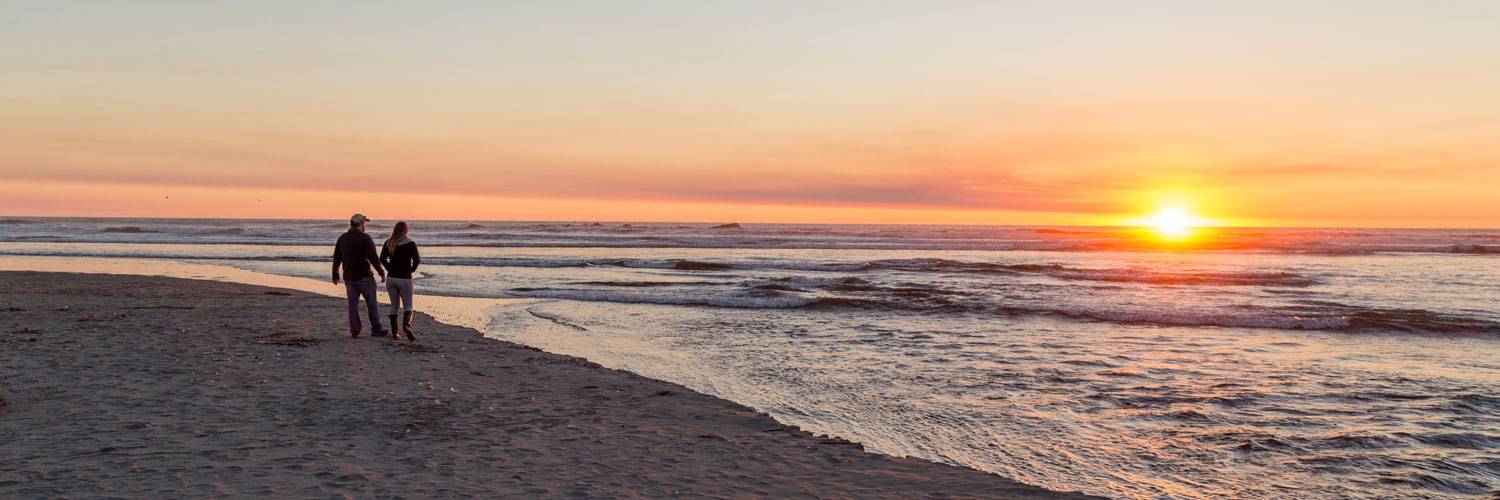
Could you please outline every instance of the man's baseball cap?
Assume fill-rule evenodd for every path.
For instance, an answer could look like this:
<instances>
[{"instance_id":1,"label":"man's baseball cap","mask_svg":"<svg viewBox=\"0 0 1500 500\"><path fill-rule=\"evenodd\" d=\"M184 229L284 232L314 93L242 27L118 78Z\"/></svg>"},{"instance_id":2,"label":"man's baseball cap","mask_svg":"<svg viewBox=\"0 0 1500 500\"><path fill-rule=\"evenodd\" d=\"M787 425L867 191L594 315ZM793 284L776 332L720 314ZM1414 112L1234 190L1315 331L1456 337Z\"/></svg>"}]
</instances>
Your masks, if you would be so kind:
<instances>
[{"instance_id":1,"label":"man's baseball cap","mask_svg":"<svg viewBox=\"0 0 1500 500\"><path fill-rule=\"evenodd\" d=\"M364 215L356 213L351 217L350 222L352 224L357 224L363 222L368 222L370 219Z\"/></svg>"}]
</instances>

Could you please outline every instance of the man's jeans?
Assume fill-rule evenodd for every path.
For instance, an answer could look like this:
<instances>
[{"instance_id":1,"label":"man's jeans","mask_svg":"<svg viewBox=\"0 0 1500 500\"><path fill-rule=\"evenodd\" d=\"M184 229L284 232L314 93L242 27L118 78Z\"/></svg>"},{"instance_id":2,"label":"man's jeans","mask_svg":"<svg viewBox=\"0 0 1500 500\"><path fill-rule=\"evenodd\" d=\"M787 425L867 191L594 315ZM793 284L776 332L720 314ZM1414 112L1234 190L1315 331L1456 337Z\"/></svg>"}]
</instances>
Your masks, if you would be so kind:
<instances>
[{"instance_id":1,"label":"man's jeans","mask_svg":"<svg viewBox=\"0 0 1500 500\"><path fill-rule=\"evenodd\" d=\"M377 332L381 330L381 326L377 296L377 287L375 279L372 275L356 281L345 281L349 324L352 332L362 331L362 325L358 313L359 298L363 296L367 304L368 317L373 327L371 332Z\"/></svg>"}]
</instances>

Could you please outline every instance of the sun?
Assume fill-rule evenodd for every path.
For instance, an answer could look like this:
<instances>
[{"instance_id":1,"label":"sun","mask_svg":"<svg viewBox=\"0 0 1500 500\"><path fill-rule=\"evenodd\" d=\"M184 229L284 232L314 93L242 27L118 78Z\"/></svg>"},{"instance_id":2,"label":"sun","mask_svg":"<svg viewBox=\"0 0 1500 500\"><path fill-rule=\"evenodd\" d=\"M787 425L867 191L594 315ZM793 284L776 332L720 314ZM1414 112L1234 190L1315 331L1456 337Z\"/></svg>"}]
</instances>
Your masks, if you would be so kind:
<instances>
[{"instance_id":1,"label":"sun","mask_svg":"<svg viewBox=\"0 0 1500 500\"><path fill-rule=\"evenodd\" d=\"M1178 240L1191 236L1193 227L1198 225L1196 219L1181 207L1165 207L1145 220L1145 224L1162 237L1171 240Z\"/></svg>"}]
</instances>

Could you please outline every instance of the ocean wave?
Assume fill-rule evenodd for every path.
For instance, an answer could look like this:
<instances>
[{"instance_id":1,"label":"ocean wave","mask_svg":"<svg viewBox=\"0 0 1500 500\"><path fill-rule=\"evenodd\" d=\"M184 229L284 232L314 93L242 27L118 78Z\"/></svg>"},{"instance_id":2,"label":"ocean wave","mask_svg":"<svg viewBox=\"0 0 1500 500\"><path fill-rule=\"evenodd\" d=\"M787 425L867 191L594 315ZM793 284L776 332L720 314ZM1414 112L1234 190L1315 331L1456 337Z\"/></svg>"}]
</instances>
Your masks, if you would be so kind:
<instances>
[{"instance_id":1,"label":"ocean wave","mask_svg":"<svg viewBox=\"0 0 1500 500\"><path fill-rule=\"evenodd\" d=\"M1307 313L1301 308L1255 308L1232 312L1195 309L1174 309L1019 306L955 300L932 295L925 295L914 301L912 297L820 297L809 306L824 308L876 309L894 311L1054 316L1111 323L1168 326L1219 327L1292 330L1392 332L1403 333L1459 334L1500 333L1500 323L1479 319L1426 311L1362 310L1346 313Z\"/></svg>"},{"instance_id":2,"label":"ocean wave","mask_svg":"<svg viewBox=\"0 0 1500 500\"><path fill-rule=\"evenodd\" d=\"M449 258L443 257L425 258L423 262L439 265L478 267L562 268L579 267L616 267L637 269L688 270L702 270L707 271L732 269L733 265L691 261L679 259L661 259L657 260L637 259L526 258L488 257Z\"/></svg>"},{"instance_id":3,"label":"ocean wave","mask_svg":"<svg viewBox=\"0 0 1500 500\"><path fill-rule=\"evenodd\" d=\"M1450 433L1437 433L1407 434L1406 437L1426 445L1443 448L1485 450L1500 450L1500 436L1490 435L1474 432L1452 432Z\"/></svg>"},{"instance_id":4,"label":"ocean wave","mask_svg":"<svg viewBox=\"0 0 1500 500\"><path fill-rule=\"evenodd\" d=\"M1328 436L1321 439L1316 444L1317 449L1345 449L1368 450L1402 447L1406 445L1399 437L1368 434L1359 434L1351 433Z\"/></svg>"},{"instance_id":5,"label":"ocean wave","mask_svg":"<svg viewBox=\"0 0 1500 500\"><path fill-rule=\"evenodd\" d=\"M107 233L141 234L144 233L156 233L160 231L144 229L138 226L113 226L103 228L100 232Z\"/></svg>"},{"instance_id":6,"label":"ocean wave","mask_svg":"<svg viewBox=\"0 0 1500 500\"><path fill-rule=\"evenodd\" d=\"M667 287L688 286L708 286L723 285L724 283L718 282L696 281L691 282L675 281L582 281L569 283L573 285L636 288Z\"/></svg>"},{"instance_id":7,"label":"ocean wave","mask_svg":"<svg viewBox=\"0 0 1500 500\"><path fill-rule=\"evenodd\" d=\"M1144 310L1088 308L1028 308L1006 307L1005 311L1017 314L1043 314L1114 323L1171 326L1198 326L1296 330L1339 330L1349 328L1350 322L1345 317L1306 317L1293 315L1261 314L1250 313L1246 314L1215 312L1195 310Z\"/></svg>"},{"instance_id":8,"label":"ocean wave","mask_svg":"<svg viewBox=\"0 0 1500 500\"><path fill-rule=\"evenodd\" d=\"M1102 269L1073 268L1058 264L1011 264L979 263L933 259L897 259L873 261L865 264L861 269L883 269L907 271L922 271L1015 274L1040 274L1060 279L1073 280L1170 285L1282 286L1297 287L1318 284L1317 280L1290 272L1265 272L1161 271L1138 268Z\"/></svg>"},{"instance_id":9,"label":"ocean wave","mask_svg":"<svg viewBox=\"0 0 1500 500\"><path fill-rule=\"evenodd\" d=\"M1415 444L1440 448L1482 450L1500 449L1500 437L1478 432L1448 432L1427 431L1423 432L1395 432L1388 435L1354 432L1347 432L1299 437L1286 437L1287 445L1304 451L1319 450L1373 450L1399 448L1407 448ZM1370 404L1365 401L1357 404Z\"/></svg>"},{"instance_id":10,"label":"ocean wave","mask_svg":"<svg viewBox=\"0 0 1500 500\"><path fill-rule=\"evenodd\" d=\"M1453 397L1439 408L1462 415L1479 415L1500 413L1500 396L1477 394L1461 394Z\"/></svg>"},{"instance_id":11,"label":"ocean wave","mask_svg":"<svg viewBox=\"0 0 1500 500\"><path fill-rule=\"evenodd\" d=\"M678 270L711 271L717 271L733 269L732 265L708 262L701 262L686 260L676 261L672 268Z\"/></svg>"},{"instance_id":12,"label":"ocean wave","mask_svg":"<svg viewBox=\"0 0 1500 500\"><path fill-rule=\"evenodd\" d=\"M1452 247L1451 252L1461 254L1500 255L1500 246L1490 245L1479 245L1456 245Z\"/></svg>"},{"instance_id":13,"label":"ocean wave","mask_svg":"<svg viewBox=\"0 0 1500 500\"><path fill-rule=\"evenodd\" d=\"M545 298L597 302L670 305L689 305L731 308L762 309L783 309L804 307L811 303L813 299L791 294L773 291L767 291L745 294L741 293L715 294L703 293L699 291L669 294L661 293L637 293L632 291L552 288L514 288L506 292L512 296L534 298Z\"/></svg>"},{"instance_id":14,"label":"ocean wave","mask_svg":"<svg viewBox=\"0 0 1500 500\"><path fill-rule=\"evenodd\" d=\"M1342 257L1374 255L1379 251L1395 252L1400 250L1350 247L1346 248L1308 248L1292 247L1290 248L1279 248L1271 249L1273 252L1314 256ZM1424 253L1437 251L1436 249L1424 247L1416 249L1409 249L1408 252L1415 253Z\"/></svg>"},{"instance_id":15,"label":"ocean wave","mask_svg":"<svg viewBox=\"0 0 1500 500\"><path fill-rule=\"evenodd\" d=\"M1107 322L1173 326L1205 326L1295 330L1325 330L1449 334L1500 333L1500 323L1479 319L1426 311L1386 310L1373 309L1339 312L1305 313L1302 308L1277 308L1269 307L1251 308L1244 312L1164 309L1042 308L1007 307L1006 310L1019 314L1049 314Z\"/></svg>"},{"instance_id":16,"label":"ocean wave","mask_svg":"<svg viewBox=\"0 0 1500 500\"><path fill-rule=\"evenodd\" d=\"M848 286L869 285L870 281L857 277L819 277L797 276L788 276L758 280L745 281L745 286L762 286L767 284L790 285L802 287L827 287Z\"/></svg>"},{"instance_id":17,"label":"ocean wave","mask_svg":"<svg viewBox=\"0 0 1500 500\"><path fill-rule=\"evenodd\" d=\"M474 267L512 267L535 268L554 268L587 267L598 262L585 259L566 259L512 258L455 258L423 257L423 264Z\"/></svg>"},{"instance_id":18,"label":"ocean wave","mask_svg":"<svg viewBox=\"0 0 1500 500\"><path fill-rule=\"evenodd\" d=\"M1407 472L1400 475L1395 475L1380 477L1378 481L1381 484L1399 486L1416 490L1426 490L1442 493L1446 495L1458 495L1474 497L1479 497L1494 494L1492 486L1483 481L1445 477L1441 477L1425 473L1411 473ZM1431 470L1431 465L1414 461L1400 461L1394 464L1406 470Z\"/></svg>"},{"instance_id":19,"label":"ocean wave","mask_svg":"<svg viewBox=\"0 0 1500 500\"><path fill-rule=\"evenodd\" d=\"M1155 271L1143 269L1063 269L1043 270L1042 274L1064 279L1168 285L1215 285L1238 286L1272 286L1295 287L1317 285L1318 280L1288 272L1189 272Z\"/></svg>"},{"instance_id":20,"label":"ocean wave","mask_svg":"<svg viewBox=\"0 0 1500 500\"><path fill-rule=\"evenodd\" d=\"M1480 319L1439 313L1417 309L1386 309L1384 310L1363 310L1350 313L1346 316L1352 328L1359 329L1413 332L1465 333L1500 332L1500 324Z\"/></svg>"}]
</instances>

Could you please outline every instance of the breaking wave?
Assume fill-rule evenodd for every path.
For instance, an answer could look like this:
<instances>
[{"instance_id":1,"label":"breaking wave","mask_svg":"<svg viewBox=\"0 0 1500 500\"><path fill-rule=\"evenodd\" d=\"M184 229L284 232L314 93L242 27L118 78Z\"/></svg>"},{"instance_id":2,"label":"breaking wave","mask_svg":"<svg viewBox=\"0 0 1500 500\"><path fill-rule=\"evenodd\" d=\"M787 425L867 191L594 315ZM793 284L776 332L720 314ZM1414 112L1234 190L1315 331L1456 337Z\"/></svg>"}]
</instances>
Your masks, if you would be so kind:
<instances>
[{"instance_id":1,"label":"breaking wave","mask_svg":"<svg viewBox=\"0 0 1500 500\"><path fill-rule=\"evenodd\" d=\"M725 293L720 294L704 293L682 293L674 294L652 293L638 293L622 290L574 289L556 288L523 288L512 288L507 292L513 296L520 297L562 299L579 301L669 305L688 305L733 308L764 309L779 309L803 307L812 303L813 299L772 291L765 291L749 294Z\"/></svg>"},{"instance_id":2,"label":"breaking wave","mask_svg":"<svg viewBox=\"0 0 1500 500\"><path fill-rule=\"evenodd\" d=\"M1052 306L1007 304L978 297L972 293L918 285L879 285L857 278L790 278L746 281L737 284L718 282L579 282L574 284L598 288L526 287L509 289L508 296L602 302L763 309L865 310L907 314L970 315L995 317L1018 316L1050 316L1075 320L1140 325L1244 328L1289 330L1449 334L1500 334L1500 323L1469 317L1422 310L1363 309L1347 306L1315 309L1304 306L1219 309L1092 305Z\"/></svg>"},{"instance_id":3,"label":"breaking wave","mask_svg":"<svg viewBox=\"0 0 1500 500\"><path fill-rule=\"evenodd\" d=\"M1288 272L1217 272L1163 271L1140 268L1102 269L1073 268L1059 264L1010 264L976 263L935 259L904 259L875 261L862 265L860 269L884 269L906 271L924 271L970 273L1031 274L1044 275L1060 279L1110 282L1176 285L1279 286L1307 286L1319 283L1315 279Z\"/></svg>"}]
</instances>

